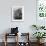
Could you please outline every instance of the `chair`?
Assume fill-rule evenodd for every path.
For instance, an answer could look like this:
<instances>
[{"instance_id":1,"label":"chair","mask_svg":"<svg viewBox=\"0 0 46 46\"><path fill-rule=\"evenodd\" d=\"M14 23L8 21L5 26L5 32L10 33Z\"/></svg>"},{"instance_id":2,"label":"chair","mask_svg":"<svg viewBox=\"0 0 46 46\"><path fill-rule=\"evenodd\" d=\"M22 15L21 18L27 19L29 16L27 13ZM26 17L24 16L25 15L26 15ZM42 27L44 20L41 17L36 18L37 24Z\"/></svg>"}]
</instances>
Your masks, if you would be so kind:
<instances>
[{"instance_id":1,"label":"chair","mask_svg":"<svg viewBox=\"0 0 46 46\"><path fill-rule=\"evenodd\" d=\"M15 34L11 35L13 34L6 33L5 36L5 46L7 46L8 45L7 38L10 38L12 36L17 36L17 39L16 37L15 40L17 40L16 42L16 46L18 46L18 37L18 32L17 35Z\"/></svg>"},{"instance_id":2,"label":"chair","mask_svg":"<svg viewBox=\"0 0 46 46\"><path fill-rule=\"evenodd\" d=\"M15 41L16 39L17 41L16 43L17 45L15 46L18 46L18 32L18 27L14 28L11 28L11 33L5 33L5 46L7 46L8 42L7 43L7 38L13 37L12 38L14 37L12 36L17 36L17 39L15 37Z\"/></svg>"},{"instance_id":3,"label":"chair","mask_svg":"<svg viewBox=\"0 0 46 46\"><path fill-rule=\"evenodd\" d=\"M21 33L21 37L23 38L20 39L24 40L22 39L26 39L26 41L23 41L19 42L19 46L30 46L29 37L29 33Z\"/></svg>"}]
</instances>

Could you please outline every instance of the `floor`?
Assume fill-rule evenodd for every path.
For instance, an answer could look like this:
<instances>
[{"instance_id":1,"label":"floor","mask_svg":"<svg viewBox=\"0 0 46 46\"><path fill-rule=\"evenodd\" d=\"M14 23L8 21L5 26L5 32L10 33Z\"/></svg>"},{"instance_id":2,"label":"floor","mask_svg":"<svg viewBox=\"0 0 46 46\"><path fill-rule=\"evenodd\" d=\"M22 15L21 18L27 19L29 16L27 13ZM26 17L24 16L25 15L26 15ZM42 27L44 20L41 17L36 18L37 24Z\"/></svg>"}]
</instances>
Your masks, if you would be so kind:
<instances>
[{"instance_id":1,"label":"floor","mask_svg":"<svg viewBox=\"0 0 46 46\"><path fill-rule=\"evenodd\" d=\"M15 46L15 43L8 43L8 45L6 46ZM37 43L32 43L34 42L30 43L31 45L29 46L37 46ZM4 46L4 45L3 41L2 44L0 41L0 46ZM40 46L46 46L46 43L43 43L45 44ZM24 46L26 45L22 45L20 46Z\"/></svg>"}]
</instances>

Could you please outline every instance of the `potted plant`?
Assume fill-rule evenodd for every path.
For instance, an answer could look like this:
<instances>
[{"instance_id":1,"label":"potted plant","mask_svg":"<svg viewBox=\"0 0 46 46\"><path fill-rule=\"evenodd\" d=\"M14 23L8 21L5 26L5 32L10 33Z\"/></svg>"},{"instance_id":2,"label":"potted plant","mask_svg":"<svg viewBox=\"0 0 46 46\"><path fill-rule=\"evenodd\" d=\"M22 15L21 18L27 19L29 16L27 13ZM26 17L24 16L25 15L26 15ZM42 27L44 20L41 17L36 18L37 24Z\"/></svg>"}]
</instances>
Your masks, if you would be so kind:
<instances>
[{"instance_id":1,"label":"potted plant","mask_svg":"<svg viewBox=\"0 0 46 46\"><path fill-rule=\"evenodd\" d=\"M33 35L36 37L38 42L41 43L40 41L42 38L46 38L43 36L46 36L46 33L44 32L35 32Z\"/></svg>"}]
</instances>

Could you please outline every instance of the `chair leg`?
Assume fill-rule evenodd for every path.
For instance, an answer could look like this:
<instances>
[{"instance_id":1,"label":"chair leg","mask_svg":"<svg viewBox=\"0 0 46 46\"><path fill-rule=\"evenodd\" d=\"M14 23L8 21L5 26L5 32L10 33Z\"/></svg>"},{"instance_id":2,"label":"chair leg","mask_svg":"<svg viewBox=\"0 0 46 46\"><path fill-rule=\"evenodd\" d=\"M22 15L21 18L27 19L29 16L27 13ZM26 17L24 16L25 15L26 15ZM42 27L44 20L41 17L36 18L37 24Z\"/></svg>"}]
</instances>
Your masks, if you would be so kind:
<instances>
[{"instance_id":1,"label":"chair leg","mask_svg":"<svg viewBox=\"0 0 46 46\"><path fill-rule=\"evenodd\" d=\"M7 42L5 41L4 45L5 43L5 46L7 46Z\"/></svg>"},{"instance_id":2,"label":"chair leg","mask_svg":"<svg viewBox=\"0 0 46 46\"><path fill-rule=\"evenodd\" d=\"M5 34L5 40L4 43L5 41L5 46L7 46L7 34Z\"/></svg>"}]
</instances>

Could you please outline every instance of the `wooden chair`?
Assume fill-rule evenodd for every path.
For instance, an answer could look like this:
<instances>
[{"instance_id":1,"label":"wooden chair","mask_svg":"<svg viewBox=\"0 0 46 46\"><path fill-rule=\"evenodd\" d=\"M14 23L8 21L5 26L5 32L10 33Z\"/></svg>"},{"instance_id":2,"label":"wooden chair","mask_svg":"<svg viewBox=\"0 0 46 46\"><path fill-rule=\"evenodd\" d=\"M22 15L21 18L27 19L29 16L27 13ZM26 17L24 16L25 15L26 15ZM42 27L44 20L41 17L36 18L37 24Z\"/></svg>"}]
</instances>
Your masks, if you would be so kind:
<instances>
[{"instance_id":1,"label":"wooden chair","mask_svg":"<svg viewBox=\"0 0 46 46\"><path fill-rule=\"evenodd\" d=\"M7 38L8 35L9 37L12 36L17 36L17 38L15 38L16 41L17 39L16 44L15 46L18 46L18 33L17 34L13 34L5 33L5 39L4 43L5 41L5 46L9 45L8 44L7 40L8 36Z\"/></svg>"},{"instance_id":2,"label":"wooden chair","mask_svg":"<svg viewBox=\"0 0 46 46\"><path fill-rule=\"evenodd\" d=\"M19 45L21 46L21 45L25 46L23 45L24 43L25 45L26 46L30 46L29 37L29 33L21 33L22 40L25 39L26 39L26 43L25 41L20 43ZM26 38L24 38L25 35Z\"/></svg>"}]
</instances>

